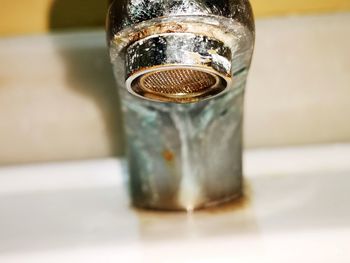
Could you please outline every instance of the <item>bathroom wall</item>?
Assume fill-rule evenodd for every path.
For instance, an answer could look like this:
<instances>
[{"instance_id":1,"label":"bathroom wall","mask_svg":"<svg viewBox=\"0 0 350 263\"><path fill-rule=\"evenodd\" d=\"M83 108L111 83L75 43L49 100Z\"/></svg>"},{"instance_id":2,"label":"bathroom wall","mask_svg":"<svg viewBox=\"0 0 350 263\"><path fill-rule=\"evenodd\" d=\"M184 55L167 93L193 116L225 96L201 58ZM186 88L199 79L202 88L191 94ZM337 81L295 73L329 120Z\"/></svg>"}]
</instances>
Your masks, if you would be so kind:
<instances>
[{"instance_id":1,"label":"bathroom wall","mask_svg":"<svg viewBox=\"0 0 350 263\"><path fill-rule=\"evenodd\" d=\"M10 35L46 32L50 30L54 30L101 27L104 23L105 15L109 0L13 0L0 0L0 35ZM350 0L254 0L250 0L253 6L257 17L278 16L289 14L314 13L341 11L350 10Z\"/></svg>"},{"instance_id":2,"label":"bathroom wall","mask_svg":"<svg viewBox=\"0 0 350 263\"><path fill-rule=\"evenodd\" d=\"M0 0L0 105L0 165L34 162L53 161L119 156L123 155L123 141L120 108L105 42L105 35L102 27L108 2L93 0L60 0L56 1L40 0ZM350 2L338 0L331 1L319 0L302 1L298 0L290 1L254 0L253 4L258 17L275 16L257 20L257 40L255 53L247 90L245 125L245 145L250 148L261 147L281 147L297 145L350 142L350 100L350 13L332 11L349 9ZM301 16L283 16L300 12L313 13ZM46 34L50 29L55 32Z\"/></svg>"}]
</instances>

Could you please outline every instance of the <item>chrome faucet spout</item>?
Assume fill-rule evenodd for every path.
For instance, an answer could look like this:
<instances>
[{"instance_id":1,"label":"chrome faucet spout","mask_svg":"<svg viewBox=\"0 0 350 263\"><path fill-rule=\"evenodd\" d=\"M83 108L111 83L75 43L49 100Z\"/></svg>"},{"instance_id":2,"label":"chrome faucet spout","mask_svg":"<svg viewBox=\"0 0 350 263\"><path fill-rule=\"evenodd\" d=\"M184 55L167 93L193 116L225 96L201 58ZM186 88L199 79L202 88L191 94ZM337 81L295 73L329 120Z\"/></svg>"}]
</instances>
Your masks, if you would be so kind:
<instances>
[{"instance_id":1,"label":"chrome faucet spout","mask_svg":"<svg viewBox=\"0 0 350 263\"><path fill-rule=\"evenodd\" d=\"M110 7L107 21L108 41L111 59L122 100L126 130L131 192L133 203L138 206L157 209L179 210L191 210L208 206L236 198L242 191L242 133L243 101L245 84L253 53L255 35L253 13L248 0L125 0L113 2Z\"/></svg>"}]
</instances>

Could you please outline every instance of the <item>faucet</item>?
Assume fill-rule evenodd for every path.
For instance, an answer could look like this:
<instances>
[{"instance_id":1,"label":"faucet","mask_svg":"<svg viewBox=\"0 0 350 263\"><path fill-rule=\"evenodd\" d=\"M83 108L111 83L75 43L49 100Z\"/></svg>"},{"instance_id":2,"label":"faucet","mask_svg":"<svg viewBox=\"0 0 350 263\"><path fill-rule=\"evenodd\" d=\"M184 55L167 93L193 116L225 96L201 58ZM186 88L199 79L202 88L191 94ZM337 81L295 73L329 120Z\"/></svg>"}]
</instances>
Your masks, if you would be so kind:
<instances>
[{"instance_id":1,"label":"faucet","mask_svg":"<svg viewBox=\"0 0 350 263\"><path fill-rule=\"evenodd\" d=\"M111 59L122 103L125 128L130 191L132 202L136 207L161 210L178 210L191 211L218 205L235 199L241 196L243 187L242 164L242 131L244 96L245 87L254 47L255 34L253 13L248 0L124 0L111 2L107 19L107 37Z\"/></svg>"}]
</instances>

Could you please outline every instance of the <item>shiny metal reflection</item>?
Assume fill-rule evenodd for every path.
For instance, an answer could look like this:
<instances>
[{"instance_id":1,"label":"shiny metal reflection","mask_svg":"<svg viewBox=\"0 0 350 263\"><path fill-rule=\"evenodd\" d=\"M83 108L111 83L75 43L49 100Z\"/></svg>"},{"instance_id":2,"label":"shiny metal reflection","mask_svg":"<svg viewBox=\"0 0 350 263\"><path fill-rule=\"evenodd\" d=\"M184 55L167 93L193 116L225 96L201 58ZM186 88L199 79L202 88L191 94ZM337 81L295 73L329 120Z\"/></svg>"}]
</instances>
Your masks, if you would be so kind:
<instances>
[{"instance_id":1,"label":"shiny metal reflection","mask_svg":"<svg viewBox=\"0 0 350 263\"><path fill-rule=\"evenodd\" d=\"M150 100L164 102L187 103L195 102L216 96L227 88L231 78L231 66L232 54L231 49L222 42L214 38L199 34L189 33L166 33L159 35L154 35L146 38L142 38L127 48L126 57L126 86L129 92L142 98Z\"/></svg>"},{"instance_id":2,"label":"shiny metal reflection","mask_svg":"<svg viewBox=\"0 0 350 263\"><path fill-rule=\"evenodd\" d=\"M242 133L244 92L254 46L255 35L253 13L248 0L116 0L110 5L107 22L107 35L111 59L122 102L126 129L130 192L134 206L143 208L167 210L185 210L190 211L224 203L239 197L242 192L243 179L242 174Z\"/></svg>"},{"instance_id":3,"label":"shiny metal reflection","mask_svg":"<svg viewBox=\"0 0 350 263\"><path fill-rule=\"evenodd\" d=\"M212 97L222 92L227 86L227 81L218 75L217 75L212 72L198 68L180 67L172 67L156 68L151 71L141 72L141 75L130 82L129 89L131 93L149 100L153 100L164 102L189 103Z\"/></svg>"}]
</instances>

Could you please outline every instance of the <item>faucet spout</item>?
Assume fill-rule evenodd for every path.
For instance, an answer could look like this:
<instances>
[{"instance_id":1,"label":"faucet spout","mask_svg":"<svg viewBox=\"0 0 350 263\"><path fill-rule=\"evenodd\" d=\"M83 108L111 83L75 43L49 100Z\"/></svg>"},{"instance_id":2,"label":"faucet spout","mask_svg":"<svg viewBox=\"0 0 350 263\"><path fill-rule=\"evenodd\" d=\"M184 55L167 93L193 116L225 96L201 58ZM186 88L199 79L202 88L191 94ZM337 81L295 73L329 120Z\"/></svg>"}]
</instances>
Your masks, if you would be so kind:
<instances>
[{"instance_id":1,"label":"faucet spout","mask_svg":"<svg viewBox=\"0 0 350 263\"><path fill-rule=\"evenodd\" d=\"M255 36L252 10L248 0L127 0L113 2L110 7L107 21L108 41L111 59L122 100L126 131L131 193L133 203L137 206L155 209L192 211L196 209L218 204L235 198L242 193L242 126L244 89L252 57Z\"/></svg>"}]
</instances>

